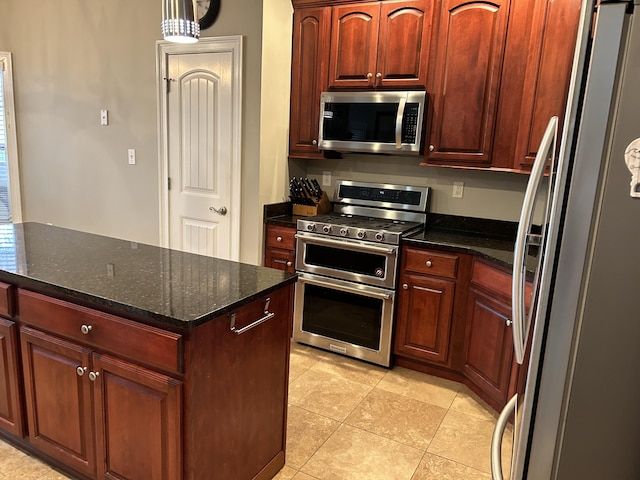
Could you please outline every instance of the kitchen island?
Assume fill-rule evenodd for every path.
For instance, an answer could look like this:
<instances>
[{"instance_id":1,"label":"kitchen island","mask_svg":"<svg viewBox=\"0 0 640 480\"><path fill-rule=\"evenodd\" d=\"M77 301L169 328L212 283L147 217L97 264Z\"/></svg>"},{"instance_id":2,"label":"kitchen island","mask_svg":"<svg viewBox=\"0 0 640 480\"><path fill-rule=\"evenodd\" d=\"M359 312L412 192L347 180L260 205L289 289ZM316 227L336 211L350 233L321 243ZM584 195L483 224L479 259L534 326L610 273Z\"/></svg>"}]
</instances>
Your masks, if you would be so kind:
<instances>
[{"instance_id":1,"label":"kitchen island","mask_svg":"<svg viewBox=\"0 0 640 480\"><path fill-rule=\"evenodd\" d=\"M35 223L1 226L0 232L0 436L78 478L175 479L270 479L284 464L292 289L297 276L276 270L206 257Z\"/></svg>"}]
</instances>

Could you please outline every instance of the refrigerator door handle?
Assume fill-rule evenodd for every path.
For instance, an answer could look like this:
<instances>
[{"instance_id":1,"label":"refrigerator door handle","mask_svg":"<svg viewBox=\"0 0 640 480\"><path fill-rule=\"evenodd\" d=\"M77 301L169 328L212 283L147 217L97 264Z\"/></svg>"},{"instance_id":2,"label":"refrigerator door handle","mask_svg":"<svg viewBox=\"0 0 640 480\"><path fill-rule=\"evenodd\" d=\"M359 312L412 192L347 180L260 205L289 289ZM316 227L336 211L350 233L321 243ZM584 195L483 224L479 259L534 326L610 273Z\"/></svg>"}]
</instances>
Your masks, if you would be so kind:
<instances>
[{"instance_id":1,"label":"refrigerator door handle","mask_svg":"<svg viewBox=\"0 0 640 480\"><path fill-rule=\"evenodd\" d=\"M558 124L558 116L552 116L548 124L540 144L532 169L525 193L520 219L518 225L514 254L512 284L512 331L516 360L518 364L522 364L524 360L527 334L530 322L525 322L525 281L527 246L532 245L539 245L541 250L538 258L541 259L544 252L544 225L542 235L532 235L531 231L536 197L540 183L544 175L545 169L550 151L552 158L555 154L555 148ZM534 279L537 281L537 271Z\"/></svg>"},{"instance_id":2,"label":"refrigerator door handle","mask_svg":"<svg viewBox=\"0 0 640 480\"><path fill-rule=\"evenodd\" d=\"M492 480L504 480L502 468L502 440L508 421L512 414L516 414L517 404L517 393L511 399L505 406L498 419L493 434L491 444L491 464Z\"/></svg>"}]
</instances>

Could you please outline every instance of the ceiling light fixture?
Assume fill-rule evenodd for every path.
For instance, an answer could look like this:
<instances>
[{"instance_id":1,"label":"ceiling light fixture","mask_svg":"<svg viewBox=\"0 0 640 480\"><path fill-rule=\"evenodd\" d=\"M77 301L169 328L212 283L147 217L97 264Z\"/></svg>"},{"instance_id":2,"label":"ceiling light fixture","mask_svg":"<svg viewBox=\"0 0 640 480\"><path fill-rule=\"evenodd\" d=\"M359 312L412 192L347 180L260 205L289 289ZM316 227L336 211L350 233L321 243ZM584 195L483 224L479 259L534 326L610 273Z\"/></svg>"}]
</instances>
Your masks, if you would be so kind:
<instances>
[{"instance_id":1,"label":"ceiling light fixture","mask_svg":"<svg viewBox=\"0 0 640 480\"><path fill-rule=\"evenodd\" d=\"M200 34L200 27L196 15L196 9L194 0L163 0L163 12L162 31L164 39L170 41L180 43L192 43L197 42Z\"/></svg>"}]
</instances>

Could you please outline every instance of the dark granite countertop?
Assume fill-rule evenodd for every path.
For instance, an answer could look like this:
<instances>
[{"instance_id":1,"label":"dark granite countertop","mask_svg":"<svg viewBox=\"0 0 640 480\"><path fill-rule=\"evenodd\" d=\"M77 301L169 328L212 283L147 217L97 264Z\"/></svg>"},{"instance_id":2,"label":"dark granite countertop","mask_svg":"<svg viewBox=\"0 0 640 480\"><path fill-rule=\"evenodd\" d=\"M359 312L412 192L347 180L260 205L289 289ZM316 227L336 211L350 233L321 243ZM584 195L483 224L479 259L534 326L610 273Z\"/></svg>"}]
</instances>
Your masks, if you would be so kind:
<instances>
[{"instance_id":1,"label":"dark granite countertop","mask_svg":"<svg viewBox=\"0 0 640 480\"><path fill-rule=\"evenodd\" d=\"M472 254L510 269L513 267L513 253L517 227L517 223L505 221L436 214L428 214L427 226L425 230L403 238L402 243L406 245L412 245L443 250ZM264 211L265 223L295 228L299 217L291 214L291 207L286 203L266 205ZM531 272L535 267L536 257L527 257L527 267Z\"/></svg>"},{"instance_id":2,"label":"dark granite countertop","mask_svg":"<svg viewBox=\"0 0 640 480\"><path fill-rule=\"evenodd\" d=\"M280 287L296 281L296 275L273 269L203 256L36 223L0 225L0 281L48 294L138 320L184 328L192 328L235 309Z\"/></svg>"}]
</instances>

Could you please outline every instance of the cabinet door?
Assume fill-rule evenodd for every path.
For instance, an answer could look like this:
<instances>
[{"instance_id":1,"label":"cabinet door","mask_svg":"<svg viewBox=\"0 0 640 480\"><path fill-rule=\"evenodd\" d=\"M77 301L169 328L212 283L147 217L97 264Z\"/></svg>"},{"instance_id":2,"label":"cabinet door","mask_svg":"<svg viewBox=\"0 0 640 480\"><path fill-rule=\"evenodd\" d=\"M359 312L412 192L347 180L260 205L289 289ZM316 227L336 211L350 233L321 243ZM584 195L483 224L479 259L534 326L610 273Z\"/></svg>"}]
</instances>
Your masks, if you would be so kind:
<instances>
[{"instance_id":1,"label":"cabinet door","mask_svg":"<svg viewBox=\"0 0 640 480\"><path fill-rule=\"evenodd\" d=\"M181 478L182 467L181 436L181 383L174 379L106 355L93 354L93 372L98 374L95 384L95 419L98 451L103 455L97 465L98 478L140 480L165 480Z\"/></svg>"},{"instance_id":2,"label":"cabinet door","mask_svg":"<svg viewBox=\"0 0 640 480\"><path fill-rule=\"evenodd\" d=\"M375 83L377 49L380 9L380 2L372 2L353 5L334 6L332 16L330 64L329 69L329 85L336 88L347 87L373 87Z\"/></svg>"},{"instance_id":3,"label":"cabinet door","mask_svg":"<svg viewBox=\"0 0 640 480\"><path fill-rule=\"evenodd\" d=\"M486 394L496 408L504 404L507 400L513 355L513 344L511 328L507 326L507 322L511 317L511 311L509 306L494 299L482 291L472 287L470 291L467 320L464 374Z\"/></svg>"},{"instance_id":4,"label":"cabinet door","mask_svg":"<svg viewBox=\"0 0 640 480\"><path fill-rule=\"evenodd\" d=\"M29 440L32 445L47 455L58 460L79 472L93 477L95 473L95 453L91 389L91 382L87 379L90 366L90 350L74 343L67 342L39 331L22 326L20 330L27 414L29 429Z\"/></svg>"},{"instance_id":5,"label":"cabinet door","mask_svg":"<svg viewBox=\"0 0 640 480\"><path fill-rule=\"evenodd\" d=\"M432 93L433 112L425 150L425 163L482 166L489 166L492 158L492 148L497 112L497 100L499 91L509 5L509 0L494 0L479 2L459 0L445 0L442 7L436 44L435 72L433 76L433 82L428 90Z\"/></svg>"},{"instance_id":6,"label":"cabinet door","mask_svg":"<svg viewBox=\"0 0 640 480\"><path fill-rule=\"evenodd\" d=\"M0 318L0 428L18 437L23 437L23 421L20 398L18 362L17 355L17 328L14 322Z\"/></svg>"},{"instance_id":7,"label":"cabinet door","mask_svg":"<svg viewBox=\"0 0 640 480\"><path fill-rule=\"evenodd\" d=\"M395 353L399 355L408 356L441 364L447 363L451 330L453 305L455 289L455 281L415 275L404 275L401 279L401 287L398 297L398 315L396 320Z\"/></svg>"},{"instance_id":8,"label":"cabinet door","mask_svg":"<svg viewBox=\"0 0 640 480\"><path fill-rule=\"evenodd\" d=\"M295 272L295 252L288 250L282 250L269 247L265 249L265 266L272 268L289 272Z\"/></svg>"},{"instance_id":9,"label":"cabinet door","mask_svg":"<svg viewBox=\"0 0 640 480\"><path fill-rule=\"evenodd\" d=\"M292 60L290 130L290 136L289 155L293 157L308 158L322 158L322 153L317 147L317 142L319 129L320 95L327 87L330 32L331 11L329 6L319 8L307 8L296 10L294 14Z\"/></svg>"},{"instance_id":10,"label":"cabinet door","mask_svg":"<svg viewBox=\"0 0 640 480\"><path fill-rule=\"evenodd\" d=\"M561 2L549 0L535 1L535 7L528 51L527 66L518 134L515 169L531 169L538 147L550 118L556 114L561 119L558 128L562 131L562 121L566 107L581 7L581 0L565 0Z\"/></svg>"},{"instance_id":11,"label":"cabinet door","mask_svg":"<svg viewBox=\"0 0 640 480\"><path fill-rule=\"evenodd\" d=\"M433 6L434 2L425 0L401 1L382 2L381 8L377 57L375 75L375 86L400 88L407 87L426 87L433 18Z\"/></svg>"}]
</instances>

